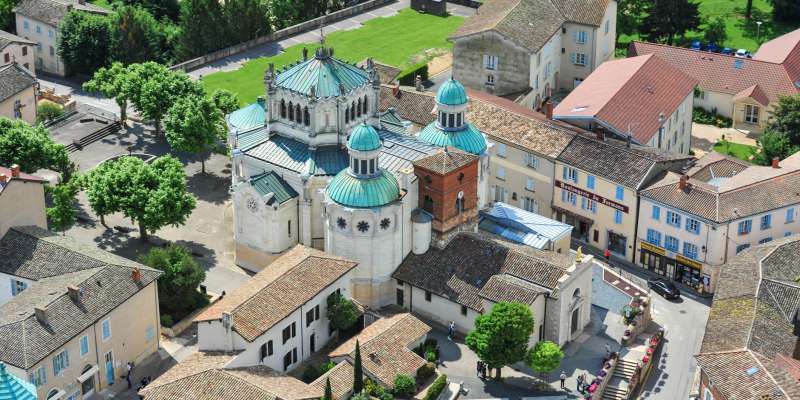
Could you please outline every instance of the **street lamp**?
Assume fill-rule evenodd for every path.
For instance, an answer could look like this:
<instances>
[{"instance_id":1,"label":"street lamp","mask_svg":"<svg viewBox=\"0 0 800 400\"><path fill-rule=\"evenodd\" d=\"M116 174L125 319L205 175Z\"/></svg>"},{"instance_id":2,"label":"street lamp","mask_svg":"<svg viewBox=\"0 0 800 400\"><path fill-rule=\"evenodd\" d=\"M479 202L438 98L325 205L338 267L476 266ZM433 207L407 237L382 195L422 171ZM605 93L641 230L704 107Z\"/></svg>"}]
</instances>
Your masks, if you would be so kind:
<instances>
[{"instance_id":1,"label":"street lamp","mask_svg":"<svg viewBox=\"0 0 800 400\"><path fill-rule=\"evenodd\" d=\"M757 27L757 42L760 43L760 26L761 26L763 22L761 21L756 21Z\"/></svg>"}]
</instances>

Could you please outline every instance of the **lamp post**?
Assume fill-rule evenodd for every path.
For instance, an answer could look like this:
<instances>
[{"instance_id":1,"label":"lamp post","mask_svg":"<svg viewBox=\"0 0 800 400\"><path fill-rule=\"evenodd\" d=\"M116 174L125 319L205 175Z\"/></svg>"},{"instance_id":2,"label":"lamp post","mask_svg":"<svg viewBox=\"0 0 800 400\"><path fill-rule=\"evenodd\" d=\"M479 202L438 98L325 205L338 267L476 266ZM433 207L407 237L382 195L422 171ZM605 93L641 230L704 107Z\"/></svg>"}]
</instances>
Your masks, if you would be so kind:
<instances>
[{"instance_id":1,"label":"lamp post","mask_svg":"<svg viewBox=\"0 0 800 400\"><path fill-rule=\"evenodd\" d=\"M757 43L760 43L760 28L763 22L761 21L756 21L757 27Z\"/></svg>"}]
</instances>

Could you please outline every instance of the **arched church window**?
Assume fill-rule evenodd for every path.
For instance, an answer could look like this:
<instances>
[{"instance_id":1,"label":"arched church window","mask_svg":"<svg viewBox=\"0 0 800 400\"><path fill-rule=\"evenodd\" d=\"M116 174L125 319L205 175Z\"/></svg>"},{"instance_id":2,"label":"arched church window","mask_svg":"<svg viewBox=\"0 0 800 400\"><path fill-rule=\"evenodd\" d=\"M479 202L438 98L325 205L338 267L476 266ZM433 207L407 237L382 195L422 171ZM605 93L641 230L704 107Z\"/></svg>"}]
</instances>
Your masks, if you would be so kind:
<instances>
[{"instance_id":1,"label":"arched church window","mask_svg":"<svg viewBox=\"0 0 800 400\"><path fill-rule=\"evenodd\" d=\"M356 112L355 114L356 109L356 105L354 101L351 103L350 112L350 119L353 120L356 118Z\"/></svg>"},{"instance_id":2,"label":"arched church window","mask_svg":"<svg viewBox=\"0 0 800 400\"><path fill-rule=\"evenodd\" d=\"M391 220L389 218L385 218L380 221L380 226L382 230L385 230L389 228Z\"/></svg>"},{"instance_id":3,"label":"arched church window","mask_svg":"<svg viewBox=\"0 0 800 400\"><path fill-rule=\"evenodd\" d=\"M366 94L363 99L362 108L363 106L363 113L366 114L368 113L368 98Z\"/></svg>"},{"instance_id":4,"label":"arched church window","mask_svg":"<svg viewBox=\"0 0 800 400\"><path fill-rule=\"evenodd\" d=\"M280 107L280 112L281 118L286 118L287 115L286 104L285 100L281 100Z\"/></svg>"},{"instance_id":5,"label":"arched church window","mask_svg":"<svg viewBox=\"0 0 800 400\"><path fill-rule=\"evenodd\" d=\"M303 119L301 108L299 104L298 103L295 107L295 121L298 123L302 123L302 117Z\"/></svg>"},{"instance_id":6,"label":"arched church window","mask_svg":"<svg viewBox=\"0 0 800 400\"><path fill-rule=\"evenodd\" d=\"M369 229L369 223L368 223L365 221L359 221L357 225L357 229L361 232L367 232Z\"/></svg>"},{"instance_id":7,"label":"arched church window","mask_svg":"<svg viewBox=\"0 0 800 400\"><path fill-rule=\"evenodd\" d=\"M310 114L308 108L309 107L304 107L303 112L303 121L304 125L309 126L310 124Z\"/></svg>"},{"instance_id":8,"label":"arched church window","mask_svg":"<svg viewBox=\"0 0 800 400\"><path fill-rule=\"evenodd\" d=\"M456 214L461 214L461 213L464 209L464 198L458 198L457 197L455 206L456 212Z\"/></svg>"},{"instance_id":9,"label":"arched church window","mask_svg":"<svg viewBox=\"0 0 800 400\"><path fill-rule=\"evenodd\" d=\"M345 120L346 124L349 123L350 119L349 114L350 116L350 109L348 106L345 110Z\"/></svg>"},{"instance_id":10,"label":"arched church window","mask_svg":"<svg viewBox=\"0 0 800 400\"><path fill-rule=\"evenodd\" d=\"M294 121L294 107L292 102L289 102L288 107L288 118L290 121Z\"/></svg>"},{"instance_id":11,"label":"arched church window","mask_svg":"<svg viewBox=\"0 0 800 400\"><path fill-rule=\"evenodd\" d=\"M450 128L455 127L455 114L450 113L449 115L448 113L448 127Z\"/></svg>"},{"instance_id":12,"label":"arched church window","mask_svg":"<svg viewBox=\"0 0 800 400\"><path fill-rule=\"evenodd\" d=\"M341 217L340 217L338 218L337 219L337 225L340 229L344 229L347 227L347 223L345 219Z\"/></svg>"},{"instance_id":13,"label":"arched church window","mask_svg":"<svg viewBox=\"0 0 800 400\"><path fill-rule=\"evenodd\" d=\"M358 99L357 108L357 115L360 116L363 114L362 111L362 103L360 98Z\"/></svg>"},{"instance_id":14,"label":"arched church window","mask_svg":"<svg viewBox=\"0 0 800 400\"><path fill-rule=\"evenodd\" d=\"M427 184L431 184L432 180L430 176L428 175L427 174L424 178L425 183Z\"/></svg>"},{"instance_id":15,"label":"arched church window","mask_svg":"<svg viewBox=\"0 0 800 400\"><path fill-rule=\"evenodd\" d=\"M464 173L463 172L459 174L458 179L459 183L461 183L463 181L464 177Z\"/></svg>"}]
</instances>

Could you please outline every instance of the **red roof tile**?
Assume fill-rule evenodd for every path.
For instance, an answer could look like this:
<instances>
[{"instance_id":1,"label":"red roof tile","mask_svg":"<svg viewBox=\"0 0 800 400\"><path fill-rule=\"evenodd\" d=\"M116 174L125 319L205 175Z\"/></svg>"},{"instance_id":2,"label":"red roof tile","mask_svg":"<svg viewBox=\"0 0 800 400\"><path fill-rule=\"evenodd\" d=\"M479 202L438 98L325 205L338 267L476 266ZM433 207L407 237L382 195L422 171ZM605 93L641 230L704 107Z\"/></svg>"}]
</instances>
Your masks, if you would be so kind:
<instances>
[{"instance_id":1,"label":"red roof tile","mask_svg":"<svg viewBox=\"0 0 800 400\"><path fill-rule=\"evenodd\" d=\"M766 107L769 103L769 99L759 85L754 85L748 88L747 88L733 96L733 101L737 101L749 98L755 100L760 104Z\"/></svg>"},{"instance_id":2,"label":"red roof tile","mask_svg":"<svg viewBox=\"0 0 800 400\"><path fill-rule=\"evenodd\" d=\"M784 63L791 54L798 49L800 42L800 29L788 33L762 44L759 48L757 52L753 55L753 59L780 64Z\"/></svg>"},{"instance_id":3,"label":"red roof tile","mask_svg":"<svg viewBox=\"0 0 800 400\"><path fill-rule=\"evenodd\" d=\"M657 57L649 54L647 55L606 62L602 64L582 83L569 94L554 110L554 118L559 119L590 117L598 119L621 133L631 131L634 139L640 143L647 143L659 130L659 114L669 117L692 92L697 80Z\"/></svg>"}]
</instances>

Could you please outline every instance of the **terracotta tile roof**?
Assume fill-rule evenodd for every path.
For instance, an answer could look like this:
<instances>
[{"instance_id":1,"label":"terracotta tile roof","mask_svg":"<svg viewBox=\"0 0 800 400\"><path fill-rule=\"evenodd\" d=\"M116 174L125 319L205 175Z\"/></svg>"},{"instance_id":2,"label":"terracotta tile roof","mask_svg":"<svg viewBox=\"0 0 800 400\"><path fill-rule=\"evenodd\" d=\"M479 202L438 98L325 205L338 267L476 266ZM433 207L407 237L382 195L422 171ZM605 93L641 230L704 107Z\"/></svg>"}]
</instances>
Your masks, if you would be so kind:
<instances>
[{"instance_id":1,"label":"terracotta tile roof","mask_svg":"<svg viewBox=\"0 0 800 400\"><path fill-rule=\"evenodd\" d=\"M262 366L226 369L225 366L234 359L236 353L210 352L198 352L174 366L152 382L139 393L147 400L227 400L231 399L248 400L302 400L320 398L323 392L296 379Z\"/></svg>"},{"instance_id":2,"label":"terracotta tile roof","mask_svg":"<svg viewBox=\"0 0 800 400\"><path fill-rule=\"evenodd\" d=\"M449 149L447 152L443 151L417 160L412 164L443 175L477 161L479 157L475 155L454 149Z\"/></svg>"},{"instance_id":3,"label":"terracotta tile roof","mask_svg":"<svg viewBox=\"0 0 800 400\"><path fill-rule=\"evenodd\" d=\"M796 258L800 250L800 237L787 237L748 249L730 261L722 270L707 324L700 353L696 357L701 368L712 380L716 388L728 398L747 400L761 400L763 395L772 393L774 399L800 398L800 383L792 377L794 366L774 361L782 356L791 356L798 338L793 333L793 319L800 302L800 285L794 280L800 273L800 259Z\"/></svg>"},{"instance_id":4,"label":"terracotta tile roof","mask_svg":"<svg viewBox=\"0 0 800 400\"><path fill-rule=\"evenodd\" d=\"M18 177L12 177L12 173L11 169L0 166L0 174L5 175L8 180L5 185L0 183L0 194L2 194L3 189L7 186L12 182L17 180L23 182L37 182L43 184L47 182L46 180L37 176L21 172Z\"/></svg>"},{"instance_id":5,"label":"terracotta tile roof","mask_svg":"<svg viewBox=\"0 0 800 400\"><path fill-rule=\"evenodd\" d=\"M519 251L500 241L496 241L479 234L461 233L451 240L444 250L432 248L423 255L409 255L394 272L393 277L478 311L483 311L483 304L479 292L494 275L508 274L545 289L554 289L567 268L572 264L569 258L555 259L536 255L548 253L531 249L527 252Z\"/></svg>"},{"instance_id":6,"label":"terracotta tile roof","mask_svg":"<svg viewBox=\"0 0 800 400\"><path fill-rule=\"evenodd\" d=\"M484 32L493 31L521 46L532 52L538 51L562 26L566 22L573 22L595 26L600 26L608 4L608 0L488 0L482 4L475 15L467 19L460 29L451 38L456 39Z\"/></svg>"},{"instance_id":7,"label":"terracotta tile roof","mask_svg":"<svg viewBox=\"0 0 800 400\"><path fill-rule=\"evenodd\" d=\"M377 320L363 330L359 334L345 342L329 354L330 358L347 357L352 361L354 357L356 341L360 344L362 363L365 374L379 380L385 386L393 388L395 377L400 374L415 376L418 368L425 364L425 360L420 357L410 349L411 345L427 335L432 330L429 326L410 314L404 313Z\"/></svg>"},{"instance_id":8,"label":"terracotta tile roof","mask_svg":"<svg viewBox=\"0 0 800 400\"><path fill-rule=\"evenodd\" d=\"M697 83L695 79L652 54L604 62L565 98L554 110L554 118L563 120L593 118L622 135L630 133L637 143L646 144L657 134L660 126L659 115L670 117L693 91Z\"/></svg>"},{"instance_id":9,"label":"terracotta tile roof","mask_svg":"<svg viewBox=\"0 0 800 400\"><path fill-rule=\"evenodd\" d=\"M757 52L753 55L753 59L779 64L784 63L791 56L798 56L800 49L800 29L798 29L761 44Z\"/></svg>"},{"instance_id":10,"label":"terracotta tile roof","mask_svg":"<svg viewBox=\"0 0 800 400\"><path fill-rule=\"evenodd\" d=\"M706 183L715 178L729 178L738 174L748 168L751 164L739 159L716 152L710 152L705 155L696 161L694 165L687 171L687 175L695 179Z\"/></svg>"},{"instance_id":11,"label":"terracotta tile roof","mask_svg":"<svg viewBox=\"0 0 800 400\"><path fill-rule=\"evenodd\" d=\"M698 80L700 88L705 91L710 91L734 95L754 85L758 84L771 102L777 101L780 96L792 95L798 92L787 66L755 59L747 59L688 49L659 44L639 42L632 42L629 48L628 56L653 54Z\"/></svg>"},{"instance_id":12,"label":"terracotta tile roof","mask_svg":"<svg viewBox=\"0 0 800 400\"><path fill-rule=\"evenodd\" d=\"M468 89L469 104L467 110L466 119L492 140L500 141L546 157L555 158L569 143L577 129L563 122L547 120L545 116L521 106L512 101L485 93ZM425 126L436 120L434 94L430 92L421 92L404 87L396 89L390 86L382 86L380 94L380 106L383 111L392 108L404 118L419 126Z\"/></svg>"},{"instance_id":13,"label":"terracotta tile roof","mask_svg":"<svg viewBox=\"0 0 800 400\"><path fill-rule=\"evenodd\" d=\"M748 98L753 100L766 107L769 103L769 99L759 85L754 85L745 89L733 96L733 101L735 102L743 100Z\"/></svg>"},{"instance_id":14,"label":"terracotta tile roof","mask_svg":"<svg viewBox=\"0 0 800 400\"><path fill-rule=\"evenodd\" d=\"M357 263L313 249L297 245L234 291L226 296L197 317L195 321L221 320L223 313L231 313L233 320L233 327L245 340L253 341L300 306L310 300L325 288L329 286L353 269Z\"/></svg>"},{"instance_id":15,"label":"terracotta tile roof","mask_svg":"<svg viewBox=\"0 0 800 400\"><path fill-rule=\"evenodd\" d=\"M497 303L502 302L517 302L531 305L541 293L547 295L546 291L530 283L510 275L502 274L492 276L483 288L479 292L480 297Z\"/></svg>"},{"instance_id":16,"label":"terracotta tile roof","mask_svg":"<svg viewBox=\"0 0 800 400\"><path fill-rule=\"evenodd\" d=\"M339 363L333 368L324 374L319 378L310 384L313 388L323 394L326 386L326 382L329 378L333 396L336 399L345 399L352 392L354 379L354 372L353 365L347 360L346 360Z\"/></svg>"}]
</instances>

